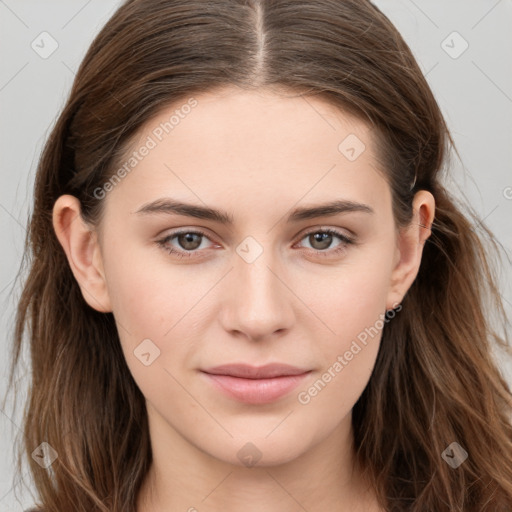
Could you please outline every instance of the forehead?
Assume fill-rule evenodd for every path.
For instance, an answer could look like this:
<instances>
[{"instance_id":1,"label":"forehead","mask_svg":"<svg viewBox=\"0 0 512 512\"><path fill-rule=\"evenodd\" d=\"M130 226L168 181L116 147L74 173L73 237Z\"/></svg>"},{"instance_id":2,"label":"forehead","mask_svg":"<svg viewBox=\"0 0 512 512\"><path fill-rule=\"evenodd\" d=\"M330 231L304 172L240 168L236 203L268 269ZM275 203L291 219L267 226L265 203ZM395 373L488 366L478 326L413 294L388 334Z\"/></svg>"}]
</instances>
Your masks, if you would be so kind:
<instances>
[{"instance_id":1,"label":"forehead","mask_svg":"<svg viewBox=\"0 0 512 512\"><path fill-rule=\"evenodd\" d=\"M374 153L373 134L368 124L316 97L301 97L267 90L247 91L232 87L185 98L163 109L142 127L120 165L125 164L125 176L113 192L120 195L121 189L139 203L164 195L199 200L203 198L209 202L243 199L247 205L264 204L274 209L279 203L294 204L304 198L313 202L340 197L367 202L386 198L382 191L386 186Z\"/></svg>"}]
</instances>

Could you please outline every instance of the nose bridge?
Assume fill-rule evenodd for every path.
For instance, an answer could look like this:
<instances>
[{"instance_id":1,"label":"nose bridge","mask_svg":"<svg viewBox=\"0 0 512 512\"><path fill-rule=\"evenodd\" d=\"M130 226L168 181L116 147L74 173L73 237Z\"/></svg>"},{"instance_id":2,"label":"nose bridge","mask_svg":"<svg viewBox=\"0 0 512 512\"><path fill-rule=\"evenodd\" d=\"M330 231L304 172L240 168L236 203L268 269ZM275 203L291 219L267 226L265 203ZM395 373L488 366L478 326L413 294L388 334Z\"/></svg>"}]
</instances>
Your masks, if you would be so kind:
<instances>
[{"instance_id":1,"label":"nose bridge","mask_svg":"<svg viewBox=\"0 0 512 512\"><path fill-rule=\"evenodd\" d=\"M282 271L283 267L275 256L275 251L252 237L247 237L237 246L234 258L234 270L231 274L230 286L231 288L226 329L242 331L251 338L261 338L281 329L288 328L291 324L293 314L290 299L290 292L282 281L286 281ZM268 242L271 237L266 238Z\"/></svg>"}]
</instances>

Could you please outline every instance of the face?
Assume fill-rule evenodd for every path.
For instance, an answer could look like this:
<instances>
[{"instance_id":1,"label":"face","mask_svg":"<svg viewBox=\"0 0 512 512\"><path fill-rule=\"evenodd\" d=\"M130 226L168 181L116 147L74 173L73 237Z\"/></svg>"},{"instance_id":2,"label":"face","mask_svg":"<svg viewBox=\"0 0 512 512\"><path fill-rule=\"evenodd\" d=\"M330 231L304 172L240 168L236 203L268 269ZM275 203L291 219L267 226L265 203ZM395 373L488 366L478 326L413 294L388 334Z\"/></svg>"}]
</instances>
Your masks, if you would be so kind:
<instances>
[{"instance_id":1,"label":"face","mask_svg":"<svg viewBox=\"0 0 512 512\"><path fill-rule=\"evenodd\" d=\"M103 301L114 314L127 363L147 402L151 422L219 460L241 465L248 454L271 466L297 458L350 423L351 411L368 382L376 359L386 310L397 306L410 282L399 276L400 242L392 214L391 190L380 172L369 126L316 98L283 97L271 92L247 92L229 88L217 93L197 95L194 100L164 110L141 130L126 159L128 171L106 185L96 264L105 285ZM220 365L241 364L257 367L275 363L293 366L300 375L284 377L280 368L275 378L214 377L206 371ZM321 209L335 202L338 208Z\"/></svg>"}]
</instances>

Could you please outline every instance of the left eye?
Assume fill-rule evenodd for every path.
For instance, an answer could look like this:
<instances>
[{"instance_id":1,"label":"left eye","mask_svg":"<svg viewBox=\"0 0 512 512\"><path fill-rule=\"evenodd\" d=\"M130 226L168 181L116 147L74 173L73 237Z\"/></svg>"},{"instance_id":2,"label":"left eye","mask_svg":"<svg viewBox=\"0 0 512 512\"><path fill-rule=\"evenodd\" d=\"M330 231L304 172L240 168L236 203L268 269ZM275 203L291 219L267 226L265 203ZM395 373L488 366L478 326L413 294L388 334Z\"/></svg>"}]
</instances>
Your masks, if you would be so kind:
<instances>
[{"instance_id":1,"label":"left eye","mask_svg":"<svg viewBox=\"0 0 512 512\"><path fill-rule=\"evenodd\" d=\"M334 251L335 252L343 248L347 245L353 243L353 240L342 233L332 229L326 229L322 230L318 230L312 231L306 234L302 239L307 238L310 243L319 243L319 248L312 247L313 250L317 252L327 252L322 249L329 248L332 242L333 237L339 238L341 242Z\"/></svg>"},{"instance_id":2,"label":"left eye","mask_svg":"<svg viewBox=\"0 0 512 512\"><path fill-rule=\"evenodd\" d=\"M311 246L311 249L315 254L328 255L332 253L337 253L347 248L345 247L355 241L339 231L332 229L317 229L304 234L299 240L299 242L307 238L310 244L318 244L317 248ZM185 256L190 257L199 250L204 238L208 239L207 235L200 231L180 231L167 236L156 242L169 253L177 255L181 257ZM332 243L333 237L340 239L341 243L337 245L333 250L326 251ZM170 245L170 241L176 239L181 247Z\"/></svg>"}]
</instances>

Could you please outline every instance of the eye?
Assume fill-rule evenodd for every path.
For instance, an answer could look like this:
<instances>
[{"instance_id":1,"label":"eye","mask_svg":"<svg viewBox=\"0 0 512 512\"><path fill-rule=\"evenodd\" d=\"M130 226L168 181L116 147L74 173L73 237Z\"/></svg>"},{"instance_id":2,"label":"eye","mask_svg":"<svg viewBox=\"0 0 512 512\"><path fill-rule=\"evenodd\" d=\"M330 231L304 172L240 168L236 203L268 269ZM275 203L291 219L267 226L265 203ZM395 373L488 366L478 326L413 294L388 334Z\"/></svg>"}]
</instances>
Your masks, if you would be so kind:
<instances>
[{"instance_id":1,"label":"eye","mask_svg":"<svg viewBox=\"0 0 512 512\"><path fill-rule=\"evenodd\" d=\"M338 255L346 250L348 245L355 244L355 240L341 232L330 228L324 229L317 229L310 231L303 236L301 240L307 239L310 244L313 251L323 257ZM332 245L333 237L342 241L333 249L326 251Z\"/></svg>"},{"instance_id":2,"label":"eye","mask_svg":"<svg viewBox=\"0 0 512 512\"><path fill-rule=\"evenodd\" d=\"M157 241L158 246L159 245L170 254L174 254L180 257L191 257L201 246L204 239L208 239L207 235L201 231L187 230L183 230L169 235L160 240ZM170 245L170 242L175 239L179 246L177 249L176 246Z\"/></svg>"},{"instance_id":3,"label":"eye","mask_svg":"<svg viewBox=\"0 0 512 512\"><path fill-rule=\"evenodd\" d=\"M180 257L196 257L195 253L202 252L198 249L206 249L202 246L205 239L209 240L208 236L203 231L197 230L182 230L166 236L158 241L157 239L157 244L170 254L176 255ZM323 256L333 256L338 255L345 251L348 245L357 243L354 240L341 232L331 228L321 229L317 229L307 232L300 240L307 239L312 246L311 249L314 253ZM333 241L333 237L337 238L341 241L334 249L328 250ZM175 240L178 246L170 244Z\"/></svg>"}]
</instances>

